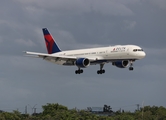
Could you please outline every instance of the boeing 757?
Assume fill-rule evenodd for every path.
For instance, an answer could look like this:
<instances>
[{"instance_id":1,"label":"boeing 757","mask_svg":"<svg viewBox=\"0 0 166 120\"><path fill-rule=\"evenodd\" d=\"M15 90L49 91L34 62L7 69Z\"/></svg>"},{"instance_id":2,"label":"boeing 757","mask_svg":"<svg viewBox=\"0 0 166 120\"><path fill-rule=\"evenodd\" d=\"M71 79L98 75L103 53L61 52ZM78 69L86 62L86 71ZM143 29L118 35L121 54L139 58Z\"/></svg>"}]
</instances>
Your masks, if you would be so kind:
<instances>
[{"instance_id":1,"label":"boeing 757","mask_svg":"<svg viewBox=\"0 0 166 120\"><path fill-rule=\"evenodd\" d=\"M30 52L26 51L25 53L29 55L36 56L43 59L56 64L68 66L77 66L78 68L75 72L76 74L80 74L83 73L83 68L86 68L91 65L100 65L100 68L101 69L97 70L97 74L101 74L105 73L105 70L103 68L106 63L112 63L112 65L117 67L120 68L125 68L129 66L129 70L133 70L133 62L136 62L134 61L139 60L145 57L146 55L142 48L136 45L119 45L104 47L95 48L83 49L74 50L64 51L61 50L50 33L47 28L43 28L42 30L44 35L45 42L48 54L44 53Z\"/></svg>"}]
</instances>

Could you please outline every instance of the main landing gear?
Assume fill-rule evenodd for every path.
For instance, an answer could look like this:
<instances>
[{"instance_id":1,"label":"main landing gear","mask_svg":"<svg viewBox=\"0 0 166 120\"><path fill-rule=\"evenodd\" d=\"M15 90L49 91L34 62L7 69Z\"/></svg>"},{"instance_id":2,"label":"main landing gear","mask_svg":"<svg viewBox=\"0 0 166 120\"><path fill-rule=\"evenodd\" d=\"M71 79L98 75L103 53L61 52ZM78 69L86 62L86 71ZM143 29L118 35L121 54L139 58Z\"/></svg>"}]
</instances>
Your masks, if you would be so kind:
<instances>
[{"instance_id":1,"label":"main landing gear","mask_svg":"<svg viewBox=\"0 0 166 120\"><path fill-rule=\"evenodd\" d=\"M83 69L77 68L79 69L75 71L75 74L79 74L83 73Z\"/></svg>"},{"instance_id":2,"label":"main landing gear","mask_svg":"<svg viewBox=\"0 0 166 120\"><path fill-rule=\"evenodd\" d=\"M130 65L129 70L132 71L134 70L133 65L133 61L132 60L128 61L130 62Z\"/></svg>"},{"instance_id":3,"label":"main landing gear","mask_svg":"<svg viewBox=\"0 0 166 120\"><path fill-rule=\"evenodd\" d=\"M97 74L101 74L105 73L105 72L104 68L103 70L104 64L100 64L100 70L97 71Z\"/></svg>"}]
</instances>

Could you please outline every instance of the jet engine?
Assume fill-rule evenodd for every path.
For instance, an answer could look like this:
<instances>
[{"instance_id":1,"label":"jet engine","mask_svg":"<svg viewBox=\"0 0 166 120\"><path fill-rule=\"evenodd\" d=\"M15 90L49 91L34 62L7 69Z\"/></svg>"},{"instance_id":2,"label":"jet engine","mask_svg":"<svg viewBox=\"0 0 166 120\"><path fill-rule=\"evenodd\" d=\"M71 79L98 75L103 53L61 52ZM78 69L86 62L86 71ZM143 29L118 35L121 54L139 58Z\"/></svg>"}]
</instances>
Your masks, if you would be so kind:
<instances>
[{"instance_id":1,"label":"jet engine","mask_svg":"<svg viewBox=\"0 0 166 120\"><path fill-rule=\"evenodd\" d=\"M125 68L129 65L129 61L127 60L124 60L120 61L112 62L112 66L113 65L119 68Z\"/></svg>"},{"instance_id":2,"label":"jet engine","mask_svg":"<svg viewBox=\"0 0 166 120\"><path fill-rule=\"evenodd\" d=\"M90 63L89 59L85 58L80 58L75 61L76 66L81 67L79 68L84 68L90 65Z\"/></svg>"}]
</instances>

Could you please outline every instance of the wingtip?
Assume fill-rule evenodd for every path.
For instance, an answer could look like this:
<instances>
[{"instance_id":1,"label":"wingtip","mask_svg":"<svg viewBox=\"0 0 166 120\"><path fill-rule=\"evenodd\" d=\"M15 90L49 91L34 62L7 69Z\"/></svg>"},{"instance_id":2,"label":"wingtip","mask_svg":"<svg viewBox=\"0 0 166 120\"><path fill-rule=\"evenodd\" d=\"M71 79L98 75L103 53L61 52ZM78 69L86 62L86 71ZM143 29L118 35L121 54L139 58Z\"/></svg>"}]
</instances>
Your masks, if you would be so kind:
<instances>
[{"instance_id":1,"label":"wingtip","mask_svg":"<svg viewBox=\"0 0 166 120\"><path fill-rule=\"evenodd\" d=\"M23 53L27 53L27 51L22 51Z\"/></svg>"}]
</instances>

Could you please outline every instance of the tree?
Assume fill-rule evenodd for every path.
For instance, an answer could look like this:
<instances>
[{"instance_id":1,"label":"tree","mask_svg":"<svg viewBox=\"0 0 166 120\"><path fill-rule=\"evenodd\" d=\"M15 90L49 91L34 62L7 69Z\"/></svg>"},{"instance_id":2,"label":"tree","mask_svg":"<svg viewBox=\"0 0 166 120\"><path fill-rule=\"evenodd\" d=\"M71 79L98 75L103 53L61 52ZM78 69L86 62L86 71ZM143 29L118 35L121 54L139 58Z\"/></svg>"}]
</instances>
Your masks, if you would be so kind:
<instances>
[{"instance_id":1,"label":"tree","mask_svg":"<svg viewBox=\"0 0 166 120\"><path fill-rule=\"evenodd\" d=\"M111 107L106 105L104 105L103 110L103 112L113 112Z\"/></svg>"},{"instance_id":2,"label":"tree","mask_svg":"<svg viewBox=\"0 0 166 120\"><path fill-rule=\"evenodd\" d=\"M5 120L21 120L20 116L15 115L17 114L7 112L3 112L2 114L1 112L0 118L1 116L2 120L4 119Z\"/></svg>"},{"instance_id":3,"label":"tree","mask_svg":"<svg viewBox=\"0 0 166 120\"><path fill-rule=\"evenodd\" d=\"M47 115L48 114L52 116L54 116L57 111L64 111L68 110L68 108L64 106L57 104L59 103L53 104L47 103L47 105L42 106L43 110L43 115Z\"/></svg>"},{"instance_id":4,"label":"tree","mask_svg":"<svg viewBox=\"0 0 166 120\"><path fill-rule=\"evenodd\" d=\"M161 120L165 118L166 120L166 108L165 108L161 106L157 109L156 114L157 112L157 119Z\"/></svg>"},{"instance_id":5,"label":"tree","mask_svg":"<svg viewBox=\"0 0 166 120\"><path fill-rule=\"evenodd\" d=\"M68 108L62 105L57 104L59 103L53 104L48 103L48 104L43 106L43 111L41 114L35 115L22 114L18 111L8 112L4 112L0 113L0 120L142 120L143 117L143 119L144 120L166 120L166 108L162 107L150 106L145 106L143 110L141 107L141 110L133 112L118 112L112 116L98 116L88 111L82 110L79 111L79 110L74 109L68 110ZM110 107L109 106L105 106L106 110L110 111ZM143 112L143 116L142 115Z\"/></svg>"}]
</instances>

